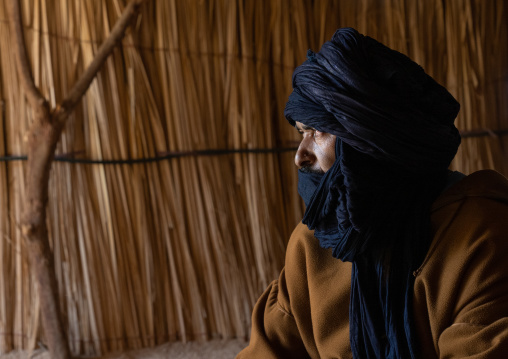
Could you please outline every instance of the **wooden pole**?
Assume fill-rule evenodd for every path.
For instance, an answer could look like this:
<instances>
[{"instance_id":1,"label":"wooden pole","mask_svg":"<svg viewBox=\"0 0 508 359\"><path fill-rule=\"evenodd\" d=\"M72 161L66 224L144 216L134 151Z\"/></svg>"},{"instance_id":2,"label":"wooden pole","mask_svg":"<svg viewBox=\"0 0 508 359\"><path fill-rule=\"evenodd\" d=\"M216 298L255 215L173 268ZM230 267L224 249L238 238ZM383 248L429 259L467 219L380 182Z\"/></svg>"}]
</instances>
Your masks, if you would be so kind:
<instances>
[{"instance_id":1,"label":"wooden pole","mask_svg":"<svg viewBox=\"0 0 508 359\"><path fill-rule=\"evenodd\" d=\"M10 19L11 33L14 38L14 52L17 59L19 78L33 112L33 122L26 138L28 159L27 168L26 196L21 223L22 233L26 242L31 270L40 299L42 324L52 358L58 359L71 358L70 351L63 324L59 307L53 255L50 248L46 220L46 209L48 201L49 177L56 147L67 119L88 88L94 78L109 56L122 39L128 26L137 15L140 7L145 0L132 0L125 9L106 40L99 49L94 59L60 105L50 110L49 102L41 93L34 83L24 40L19 0L9 0L8 8Z\"/></svg>"}]
</instances>

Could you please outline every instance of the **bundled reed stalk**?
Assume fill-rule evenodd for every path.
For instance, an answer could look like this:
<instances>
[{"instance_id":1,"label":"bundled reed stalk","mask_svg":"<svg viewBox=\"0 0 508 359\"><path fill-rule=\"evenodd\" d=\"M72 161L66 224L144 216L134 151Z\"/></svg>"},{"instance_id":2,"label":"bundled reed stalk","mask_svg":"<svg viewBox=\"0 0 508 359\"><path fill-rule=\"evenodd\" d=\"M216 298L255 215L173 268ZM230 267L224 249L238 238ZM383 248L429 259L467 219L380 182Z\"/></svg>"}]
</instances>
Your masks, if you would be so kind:
<instances>
[{"instance_id":1,"label":"bundled reed stalk","mask_svg":"<svg viewBox=\"0 0 508 359\"><path fill-rule=\"evenodd\" d=\"M304 60L308 47L316 50L340 26L352 26L414 58L439 81L445 84L463 105L457 122L460 130L507 129L508 113L502 101L507 95L507 11L502 1L449 1L444 9L442 1L416 2L408 0L312 1L199 1L151 0L144 8L139 21L101 71L67 125L57 153L68 158L102 160L155 158L176 151L267 149L297 146L298 134L286 124L281 114L290 91L293 68ZM303 209L296 190L297 179L292 152L191 155L159 161L115 164L54 163L50 185L49 224L59 288L72 353L94 355L155 345L168 341L204 340L217 337L248 337L253 303L282 267L286 242ZM127 2L121 0L69 2L65 0L29 0L23 1L25 33L36 83L53 104L61 100L97 51ZM45 337L39 326L38 303L30 277L18 225L24 193L24 162L0 162L1 215L0 220L0 352L33 347ZM23 136L32 118L18 85L11 54L0 50L0 99L5 103L1 128L4 156L25 154ZM508 175L502 151L507 136L485 137L466 138L452 167L468 173L479 168L495 168ZM0 4L0 49L11 48L5 8Z\"/></svg>"}]
</instances>

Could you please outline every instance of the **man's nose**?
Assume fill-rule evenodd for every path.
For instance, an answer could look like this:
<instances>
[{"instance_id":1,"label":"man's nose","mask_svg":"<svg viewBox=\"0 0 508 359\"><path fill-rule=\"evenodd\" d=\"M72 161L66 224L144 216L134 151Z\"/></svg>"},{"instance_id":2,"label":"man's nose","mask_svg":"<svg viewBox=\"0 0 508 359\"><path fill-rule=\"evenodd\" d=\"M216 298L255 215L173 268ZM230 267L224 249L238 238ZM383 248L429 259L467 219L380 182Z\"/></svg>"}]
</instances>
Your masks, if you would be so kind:
<instances>
[{"instance_id":1,"label":"man's nose","mask_svg":"<svg viewBox=\"0 0 508 359\"><path fill-rule=\"evenodd\" d=\"M310 147L309 139L305 138L301 140L301 142L296 153L295 158L295 163L298 168L306 167L311 166L315 163L316 159L315 155Z\"/></svg>"}]
</instances>

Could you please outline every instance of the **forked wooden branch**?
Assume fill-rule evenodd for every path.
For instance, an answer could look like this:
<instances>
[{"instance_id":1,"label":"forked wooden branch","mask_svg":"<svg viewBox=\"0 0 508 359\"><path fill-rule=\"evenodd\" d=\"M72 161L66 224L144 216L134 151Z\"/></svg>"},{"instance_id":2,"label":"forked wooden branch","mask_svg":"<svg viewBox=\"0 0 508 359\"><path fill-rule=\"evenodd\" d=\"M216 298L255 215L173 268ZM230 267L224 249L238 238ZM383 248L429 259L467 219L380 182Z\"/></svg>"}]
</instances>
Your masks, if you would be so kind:
<instances>
[{"instance_id":1,"label":"forked wooden branch","mask_svg":"<svg viewBox=\"0 0 508 359\"><path fill-rule=\"evenodd\" d=\"M52 111L48 101L41 93L34 83L24 40L20 4L19 0L9 0L8 7L11 33L14 38L14 51L18 66L19 78L28 100L33 110L34 120L27 137L27 175L25 204L21 223L22 233L25 239L32 275L35 281L40 299L42 324L51 356L56 359L71 358L69 345L65 333L58 301L58 292L54 266L54 259L50 248L46 220L46 209L48 200L49 175L57 145L67 118L84 94L109 55L122 39L128 26L139 11L140 5L148 0L132 0L127 6L108 37L99 49L93 61L70 91L68 97Z\"/></svg>"},{"instance_id":2,"label":"forked wooden branch","mask_svg":"<svg viewBox=\"0 0 508 359\"><path fill-rule=\"evenodd\" d=\"M120 42L124 36L127 28L139 11L140 6L148 0L132 0L127 6L120 17L115 24L109 36L99 49L93 60L80 78L73 87L60 107L57 106L57 115L59 121L65 121L70 113L74 108L88 88L98 72L114 49Z\"/></svg>"}]
</instances>

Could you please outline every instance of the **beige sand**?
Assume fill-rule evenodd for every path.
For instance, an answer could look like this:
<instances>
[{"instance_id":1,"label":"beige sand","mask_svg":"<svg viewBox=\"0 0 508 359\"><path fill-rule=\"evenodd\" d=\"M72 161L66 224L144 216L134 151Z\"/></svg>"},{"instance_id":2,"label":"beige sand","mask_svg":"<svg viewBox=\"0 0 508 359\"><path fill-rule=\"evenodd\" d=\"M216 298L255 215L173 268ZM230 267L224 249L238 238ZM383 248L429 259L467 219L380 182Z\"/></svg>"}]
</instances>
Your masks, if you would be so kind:
<instances>
[{"instance_id":1,"label":"beige sand","mask_svg":"<svg viewBox=\"0 0 508 359\"><path fill-rule=\"evenodd\" d=\"M233 359L239 351L248 344L246 341L239 339L232 340L214 340L202 343L195 342L185 343L168 343L155 348L145 349L136 351L114 354L110 354L104 357L104 359L156 359L160 358L181 359L198 359L202 358L213 359ZM12 352L4 355L0 355L0 359L50 359L51 357L47 351L40 349L30 353L24 352Z\"/></svg>"}]
</instances>

